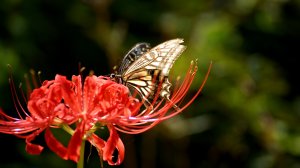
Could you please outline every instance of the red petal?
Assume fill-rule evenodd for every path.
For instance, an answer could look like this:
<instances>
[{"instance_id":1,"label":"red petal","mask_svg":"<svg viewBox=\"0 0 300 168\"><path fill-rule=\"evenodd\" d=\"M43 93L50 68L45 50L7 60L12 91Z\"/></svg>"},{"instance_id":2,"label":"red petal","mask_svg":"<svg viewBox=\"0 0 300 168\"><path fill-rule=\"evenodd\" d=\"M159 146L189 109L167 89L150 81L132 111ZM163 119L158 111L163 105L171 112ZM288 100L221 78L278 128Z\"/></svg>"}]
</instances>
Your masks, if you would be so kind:
<instances>
[{"instance_id":1,"label":"red petal","mask_svg":"<svg viewBox=\"0 0 300 168\"><path fill-rule=\"evenodd\" d=\"M37 155L41 153L43 149L43 147L42 146L33 144L28 142L26 145L26 152L30 154Z\"/></svg>"},{"instance_id":2,"label":"red petal","mask_svg":"<svg viewBox=\"0 0 300 168\"><path fill-rule=\"evenodd\" d=\"M106 143L103 139L99 138L96 134L92 134L90 138L88 139L91 144L96 147L96 148L98 152L99 157L102 158L103 152L103 148L104 148Z\"/></svg>"},{"instance_id":3,"label":"red petal","mask_svg":"<svg viewBox=\"0 0 300 168\"><path fill-rule=\"evenodd\" d=\"M84 110L85 111L92 111L94 108L96 103L93 101L95 97L97 86L96 79L98 79L94 76L90 76L86 78L84 84L84 96L83 100L84 106L83 104Z\"/></svg>"},{"instance_id":4,"label":"red petal","mask_svg":"<svg viewBox=\"0 0 300 168\"><path fill-rule=\"evenodd\" d=\"M39 130L27 136L26 141L26 152L30 154L37 155L41 153L43 149L43 147L39 145L33 144L30 142L42 131L44 130L42 129Z\"/></svg>"},{"instance_id":5,"label":"red petal","mask_svg":"<svg viewBox=\"0 0 300 168\"><path fill-rule=\"evenodd\" d=\"M108 126L108 127L110 131L110 136L106 144L106 145L103 150L103 160L107 160L107 162L111 165L120 165L124 159L125 150L124 145L120 138L119 137L117 132L113 126ZM117 161L115 162L113 162L113 153L116 148L118 151Z\"/></svg>"},{"instance_id":6,"label":"red petal","mask_svg":"<svg viewBox=\"0 0 300 168\"><path fill-rule=\"evenodd\" d=\"M97 148L97 150L100 149L102 150L103 147L104 149L105 145L105 141L97 136L96 134L92 134L91 138L89 140L91 144Z\"/></svg>"},{"instance_id":7,"label":"red petal","mask_svg":"<svg viewBox=\"0 0 300 168\"><path fill-rule=\"evenodd\" d=\"M65 76L56 75L55 80L60 85L62 97L66 105L67 103L74 112L75 113L82 111L81 101L82 97L81 89L82 85L81 84L81 80L80 76L77 77L75 76L71 79L75 82L71 82L67 80Z\"/></svg>"},{"instance_id":8,"label":"red petal","mask_svg":"<svg viewBox=\"0 0 300 168\"><path fill-rule=\"evenodd\" d=\"M67 160L68 158L67 152L67 148L62 145L54 136L50 130L49 127L47 130L46 128L45 136L45 140L49 148L59 156L64 159Z\"/></svg>"},{"instance_id":9,"label":"red petal","mask_svg":"<svg viewBox=\"0 0 300 168\"><path fill-rule=\"evenodd\" d=\"M77 127L68 145L68 156L70 160L72 160L76 162L78 162L80 155L81 144L83 140L82 139L84 135L84 126L85 126L84 122L81 122Z\"/></svg>"}]
</instances>

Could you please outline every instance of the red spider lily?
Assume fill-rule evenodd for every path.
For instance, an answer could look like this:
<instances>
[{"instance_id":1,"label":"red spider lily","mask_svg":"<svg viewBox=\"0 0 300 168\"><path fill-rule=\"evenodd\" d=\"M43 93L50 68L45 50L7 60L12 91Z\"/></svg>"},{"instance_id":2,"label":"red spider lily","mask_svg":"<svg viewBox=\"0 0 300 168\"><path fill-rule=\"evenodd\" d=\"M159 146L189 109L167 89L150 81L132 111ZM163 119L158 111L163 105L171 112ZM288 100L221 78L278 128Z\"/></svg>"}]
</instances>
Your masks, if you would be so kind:
<instances>
[{"instance_id":1,"label":"red spider lily","mask_svg":"<svg viewBox=\"0 0 300 168\"><path fill-rule=\"evenodd\" d=\"M29 154L38 154L42 151L43 147L39 145L32 144L31 141L45 129L45 140L50 149L64 159L70 159L76 162L79 160L80 152L80 147L83 139L87 139L96 147L103 158L110 164L120 164L124 157L124 146L112 124L114 120L128 111L137 111L140 105L136 99L129 96L128 88L123 85L114 82L105 77L88 76L82 86L81 76L73 76L71 81L67 80L64 76L57 75L53 81L45 81L41 87L33 90L27 104L27 108L30 114L27 114L23 107L20 106L16 107L19 114L20 118L13 118L0 111L0 113L4 119L0 120L0 132L8 134L13 134L26 139L26 149ZM49 128L57 128L62 127L70 129L68 131L73 135L67 147L65 147L54 137ZM110 136L106 142L93 133L96 130L98 123L106 124L110 132ZM117 163L112 162L113 152L116 148L119 152ZM66 126L76 123L75 132ZM18 109L21 109L27 118L22 117ZM16 98L16 105L20 105L19 100Z\"/></svg>"},{"instance_id":2,"label":"red spider lily","mask_svg":"<svg viewBox=\"0 0 300 168\"><path fill-rule=\"evenodd\" d=\"M119 165L123 161L125 149L117 131L133 134L141 133L151 128L160 122L173 116L181 112L191 104L200 93L207 78L210 70L210 67L202 85L194 96L186 104L179 108L174 108L186 95L196 74L197 68L196 64L191 64L189 69L182 84L175 89L169 101L159 100L153 100L159 102L153 102L153 108L149 109L141 109L143 103L133 96L131 96L127 87L121 84L116 83L108 78L104 77L89 76L82 82L81 76L73 76L71 81L67 80L65 76L57 75L54 80L44 82L41 87L33 90L27 103L27 110L23 107L15 94L13 94L19 118L10 117L0 110L0 116L3 116L0 120L0 132L8 134L12 134L26 139L26 151L31 154L38 154L42 151L43 147L39 145L30 143L35 137L45 130L45 140L48 147L63 159L69 159L78 162L80 155L81 145L84 140L88 140L98 151L100 157L111 165ZM67 147L60 143L51 132L50 128L62 128L72 135ZM104 140L94 133L100 126L107 126L110 133L109 138ZM117 160L113 160L113 154L116 149L118 152ZM71 129L71 125L76 126L75 130ZM12 86L13 93L15 93L14 87Z\"/></svg>"}]
</instances>

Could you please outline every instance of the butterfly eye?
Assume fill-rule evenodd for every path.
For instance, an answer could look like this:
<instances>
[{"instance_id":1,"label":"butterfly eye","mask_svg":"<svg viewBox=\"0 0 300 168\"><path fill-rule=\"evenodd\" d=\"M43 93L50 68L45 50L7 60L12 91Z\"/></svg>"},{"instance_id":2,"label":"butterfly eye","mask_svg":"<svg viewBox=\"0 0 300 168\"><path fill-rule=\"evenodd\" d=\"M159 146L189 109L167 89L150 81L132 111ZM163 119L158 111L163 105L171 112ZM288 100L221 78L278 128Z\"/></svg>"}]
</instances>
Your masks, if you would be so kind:
<instances>
[{"instance_id":1,"label":"butterfly eye","mask_svg":"<svg viewBox=\"0 0 300 168\"><path fill-rule=\"evenodd\" d=\"M112 73L113 74L109 74L111 75L109 76L111 80L116 82L121 83L123 82L121 78L121 75Z\"/></svg>"},{"instance_id":2,"label":"butterfly eye","mask_svg":"<svg viewBox=\"0 0 300 168\"><path fill-rule=\"evenodd\" d=\"M110 73L110 78L113 79L115 79L116 76L113 72L111 75Z\"/></svg>"}]
</instances>

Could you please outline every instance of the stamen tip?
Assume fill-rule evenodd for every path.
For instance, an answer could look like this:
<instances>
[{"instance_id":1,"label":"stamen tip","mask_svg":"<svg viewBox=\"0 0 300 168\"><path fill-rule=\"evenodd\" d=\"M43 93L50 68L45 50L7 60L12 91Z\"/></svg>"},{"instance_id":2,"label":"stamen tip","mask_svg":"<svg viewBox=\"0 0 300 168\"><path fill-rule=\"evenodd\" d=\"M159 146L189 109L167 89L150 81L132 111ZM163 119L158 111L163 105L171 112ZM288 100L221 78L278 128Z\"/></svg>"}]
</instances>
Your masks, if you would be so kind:
<instances>
[{"instance_id":1,"label":"stamen tip","mask_svg":"<svg viewBox=\"0 0 300 168\"><path fill-rule=\"evenodd\" d=\"M94 75L94 71L92 70L90 70L89 75L90 76Z\"/></svg>"},{"instance_id":2,"label":"stamen tip","mask_svg":"<svg viewBox=\"0 0 300 168\"><path fill-rule=\"evenodd\" d=\"M35 75L35 71L32 69L30 69L30 74Z\"/></svg>"},{"instance_id":3,"label":"stamen tip","mask_svg":"<svg viewBox=\"0 0 300 168\"><path fill-rule=\"evenodd\" d=\"M81 67L80 69L80 73L82 73L85 69L85 67Z\"/></svg>"},{"instance_id":4,"label":"stamen tip","mask_svg":"<svg viewBox=\"0 0 300 168\"><path fill-rule=\"evenodd\" d=\"M26 72L24 75L25 80L26 79L28 78L28 74Z\"/></svg>"}]
</instances>

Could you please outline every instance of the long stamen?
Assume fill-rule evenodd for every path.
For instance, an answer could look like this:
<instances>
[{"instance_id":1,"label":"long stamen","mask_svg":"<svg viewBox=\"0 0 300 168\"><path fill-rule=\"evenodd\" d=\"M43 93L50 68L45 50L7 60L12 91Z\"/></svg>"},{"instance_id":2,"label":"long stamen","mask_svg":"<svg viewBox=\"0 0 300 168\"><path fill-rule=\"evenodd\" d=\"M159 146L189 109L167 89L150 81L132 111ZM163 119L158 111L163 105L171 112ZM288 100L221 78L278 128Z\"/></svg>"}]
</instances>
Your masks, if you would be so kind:
<instances>
[{"instance_id":1,"label":"long stamen","mask_svg":"<svg viewBox=\"0 0 300 168\"><path fill-rule=\"evenodd\" d=\"M32 91L31 85L29 79L28 80L28 76L26 73L24 76L26 87L26 95L28 100L30 95L30 94Z\"/></svg>"},{"instance_id":2,"label":"long stamen","mask_svg":"<svg viewBox=\"0 0 300 168\"><path fill-rule=\"evenodd\" d=\"M19 88L20 94L21 92L21 96L23 99L23 101L27 103L28 101L26 97L22 88L22 83L20 83ZM29 117L29 114L22 108L23 113L27 116ZM21 107L22 107L22 106L21 105Z\"/></svg>"},{"instance_id":3,"label":"long stamen","mask_svg":"<svg viewBox=\"0 0 300 168\"><path fill-rule=\"evenodd\" d=\"M207 80L211 70L212 66L212 61L209 66L208 70L200 87L198 91L190 101L191 102L188 102L185 106L185 108L191 104L196 98L200 93L202 90Z\"/></svg>"},{"instance_id":4,"label":"long stamen","mask_svg":"<svg viewBox=\"0 0 300 168\"><path fill-rule=\"evenodd\" d=\"M186 103L182 108L181 106L181 110L184 110L186 108L195 100L202 90L207 80L211 70L212 66L212 62L211 62L208 69L203 81L199 89L196 94L192 97L188 103ZM170 118L178 114L178 112L174 112L176 113L173 113L163 118L163 120L166 119Z\"/></svg>"},{"instance_id":5,"label":"long stamen","mask_svg":"<svg viewBox=\"0 0 300 168\"><path fill-rule=\"evenodd\" d=\"M17 93L15 85L13 80L12 69L10 65L7 65L9 70L10 75L9 80L10 88L11 92L14 105L16 109L17 113L21 120L22 119L24 118L22 116L20 110L27 116L29 115L27 114L25 109L23 108L22 104L17 95Z\"/></svg>"},{"instance_id":6,"label":"long stamen","mask_svg":"<svg viewBox=\"0 0 300 168\"><path fill-rule=\"evenodd\" d=\"M181 108L174 108L175 102L177 103L178 101L182 100L182 97L185 96L195 76L198 67L193 65L195 64L192 62L191 66L185 79L183 83L175 93L172 97L169 103L168 103L152 115L147 115L147 117L143 119L143 116L136 116L131 118L136 121L129 125L123 125L119 126L118 130L122 132L133 134L140 133L145 131L151 128L156 124L161 121L172 117L176 115L182 111L190 105L200 93L202 91L203 87L206 82L212 66L212 63L211 63L203 81L199 89L195 95L193 97L186 105ZM171 108L172 106L175 110L175 112L167 115L166 114L169 108ZM147 123L152 122L151 125Z\"/></svg>"},{"instance_id":7,"label":"long stamen","mask_svg":"<svg viewBox=\"0 0 300 168\"><path fill-rule=\"evenodd\" d=\"M32 68L30 71L32 81L34 88L38 88L38 86L39 88L38 83L36 79L36 74L34 70Z\"/></svg>"},{"instance_id":8,"label":"long stamen","mask_svg":"<svg viewBox=\"0 0 300 168\"><path fill-rule=\"evenodd\" d=\"M39 71L38 70L37 76L38 74L39 85L42 85L41 74L43 72Z\"/></svg>"}]
</instances>

